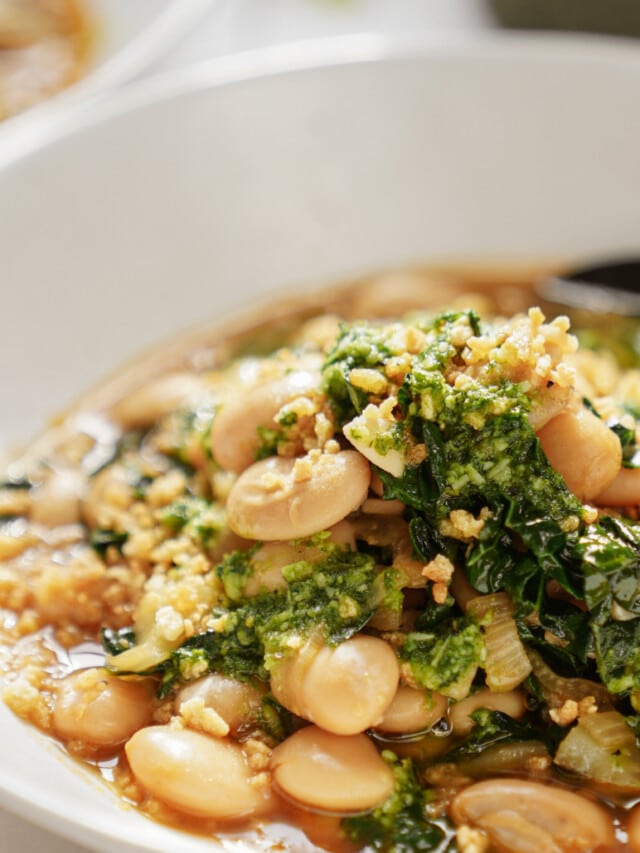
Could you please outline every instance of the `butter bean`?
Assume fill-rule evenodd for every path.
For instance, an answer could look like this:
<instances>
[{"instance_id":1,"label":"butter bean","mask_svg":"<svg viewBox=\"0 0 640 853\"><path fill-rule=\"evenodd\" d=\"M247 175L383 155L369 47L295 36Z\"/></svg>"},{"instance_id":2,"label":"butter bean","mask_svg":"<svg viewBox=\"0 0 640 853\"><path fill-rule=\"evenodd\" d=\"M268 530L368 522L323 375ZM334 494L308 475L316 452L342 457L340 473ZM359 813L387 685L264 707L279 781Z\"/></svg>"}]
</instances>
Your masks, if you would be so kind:
<instances>
[{"instance_id":1,"label":"butter bean","mask_svg":"<svg viewBox=\"0 0 640 853\"><path fill-rule=\"evenodd\" d=\"M305 458L304 463L309 462L309 468L302 477L297 467L301 460L273 457L257 462L242 473L230 491L227 506L228 524L233 531L244 538L269 541L301 538L333 526L361 505L366 497L370 479L370 468L366 460L355 451L343 451L336 454L322 454L315 460Z\"/></svg>"},{"instance_id":2,"label":"butter bean","mask_svg":"<svg viewBox=\"0 0 640 853\"><path fill-rule=\"evenodd\" d=\"M262 706L262 692L248 682L243 682L216 673L212 673L204 677L186 685L179 692L175 701L175 708L178 713L183 704L194 698L203 699L205 707L210 707L218 713L227 724L232 732L236 732L241 728L255 721L259 716Z\"/></svg>"},{"instance_id":3,"label":"butter bean","mask_svg":"<svg viewBox=\"0 0 640 853\"><path fill-rule=\"evenodd\" d=\"M309 726L295 733L276 748L272 754L271 767L275 784L282 794L301 806L316 810L343 814L356 813L373 808L385 800L392 792L394 783L392 771L382 759L368 737L362 734L342 736L327 732L315 726Z\"/></svg>"},{"instance_id":4,"label":"butter bean","mask_svg":"<svg viewBox=\"0 0 640 853\"><path fill-rule=\"evenodd\" d=\"M258 430L261 426L272 428L276 426L274 419L280 409L288 402L312 390L320 387L320 376L317 371L303 370L295 370L278 379L256 386L238 389L237 395L224 402L215 417L211 432L211 444L215 460L225 469L240 473L252 464L255 460L260 441Z\"/></svg>"},{"instance_id":5,"label":"butter bean","mask_svg":"<svg viewBox=\"0 0 640 853\"><path fill-rule=\"evenodd\" d=\"M150 722L152 710L153 684L150 680L128 680L111 675L104 669L96 668L74 672L61 681L54 703L53 724L58 735L66 740L79 741L90 746L106 748L116 746L126 740L136 731Z\"/></svg>"},{"instance_id":6,"label":"butter bean","mask_svg":"<svg viewBox=\"0 0 640 853\"><path fill-rule=\"evenodd\" d=\"M312 642L300 652L291 652L272 675L271 688L278 701L297 714L331 732L343 735L355 734L380 723L397 690L399 675L399 668L395 654L387 643L375 637L357 635L334 647Z\"/></svg>"},{"instance_id":7,"label":"butter bean","mask_svg":"<svg viewBox=\"0 0 640 853\"><path fill-rule=\"evenodd\" d=\"M620 441L601 419L585 408L564 412L551 419L538 433L538 438L550 463L562 476L570 490L583 501L593 500L611 484L620 470L622 458Z\"/></svg>"},{"instance_id":8,"label":"butter bean","mask_svg":"<svg viewBox=\"0 0 640 853\"><path fill-rule=\"evenodd\" d=\"M392 734L409 734L427 730L445 715L447 707L447 698L438 693L415 689L405 685L400 685L391 703L386 709L382 722L375 728L382 732Z\"/></svg>"},{"instance_id":9,"label":"butter bean","mask_svg":"<svg viewBox=\"0 0 640 853\"><path fill-rule=\"evenodd\" d=\"M225 820L249 816L265 809L268 803L268 797L251 784L251 774L240 746L230 741L216 739L188 729L174 729L166 725L142 728L127 743L125 749L132 772L138 781L150 794L181 812L191 815Z\"/></svg>"},{"instance_id":10,"label":"butter bean","mask_svg":"<svg viewBox=\"0 0 640 853\"><path fill-rule=\"evenodd\" d=\"M450 709L450 719L454 732L458 735L467 735L475 724L469 715L478 709L485 708L494 711L499 711L515 719L521 718L526 710L526 704L524 694L518 690L501 693L496 693L487 688L482 688L462 700L453 704Z\"/></svg>"},{"instance_id":11,"label":"butter bean","mask_svg":"<svg viewBox=\"0 0 640 853\"><path fill-rule=\"evenodd\" d=\"M484 830L498 850L514 853L530 853L535 850L556 853L590 850L614 843L614 830L612 820L603 809L592 801L564 788L516 779L487 779L474 784L457 794L451 805L451 813L456 825L470 824Z\"/></svg>"}]
</instances>

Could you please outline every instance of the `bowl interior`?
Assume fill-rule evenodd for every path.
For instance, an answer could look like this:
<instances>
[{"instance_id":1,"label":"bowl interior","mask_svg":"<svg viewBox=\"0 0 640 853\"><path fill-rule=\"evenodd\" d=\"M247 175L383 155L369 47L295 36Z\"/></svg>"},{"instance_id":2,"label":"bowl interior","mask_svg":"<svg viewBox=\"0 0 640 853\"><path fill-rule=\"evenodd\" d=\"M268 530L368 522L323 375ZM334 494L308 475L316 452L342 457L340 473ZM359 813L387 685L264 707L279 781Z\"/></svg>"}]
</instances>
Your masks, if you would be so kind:
<instances>
[{"instance_id":1,"label":"bowl interior","mask_svg":"<svg viewBox=\"0 0 640 853\"><path fill-rule=\"evenodd\" d=\"M37 433L50 415L124 359L174 331L247 308L278 290L292 291L381 268L453 258L494 264L637 250L640 215L640 119L635 108L640 84L640 55L634 49L574 41L503 40L443 45L407 44L391 47L374 38L289 52L186 70L181 76L145 83L112 103L87 110L64 128L34 137L31 153L0 162L3 324L0 388L4 401L0 440L15 446ZM175 834L122 809L96 784L91 784L0 707L0 743L12 744L0 770L0 798L10 806L97 849L162 849L198 850L205 843L198 839L176 841Z\"/></svg>"}]
</instances>

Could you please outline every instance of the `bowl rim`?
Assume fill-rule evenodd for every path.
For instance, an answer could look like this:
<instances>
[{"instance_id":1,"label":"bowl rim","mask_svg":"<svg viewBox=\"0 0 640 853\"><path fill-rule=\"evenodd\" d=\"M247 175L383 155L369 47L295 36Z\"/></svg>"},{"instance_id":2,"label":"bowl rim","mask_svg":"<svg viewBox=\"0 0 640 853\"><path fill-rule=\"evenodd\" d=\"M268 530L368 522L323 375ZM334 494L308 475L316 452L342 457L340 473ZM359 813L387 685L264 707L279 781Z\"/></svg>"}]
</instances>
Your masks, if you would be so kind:
<instances>
[{"instance_id":1,"label":"bowl rim","mask_svg":"<svg viewBox=\"0 0 640 853\"><path fill-rule=\"evenodd\" d=\"M112 95L87 103L75 103L63 113L59 111L50 120L25 124L21 131L0 139L0 176L52 144L66 141L82 131L139 110L190 94L212 89L223 89L244 82L330 68L413 60L420 61L463 58L481 62L499 58L520 62L539 63L552 59L578 64L586 62L627 66L629 73L637 75L640 87L640 44L631 40L607 37L559 34L522 34L489 32L480 34L440 33L429 36L402 36L371 33L300 41L248 51L187 66L141 79ZM44 781L34 792L33 784L8 776L0 764L0 805L31 823L81 844L86 842L87 821L59 793ZM95 849L110 850L114 842L126 844L129 850L150 851L157 849L143 838L123 838L117 821L106 819L93 827L89 842ZM57 751L47 739L24 724L25 735L37 738L44 750ZM177 0L190 6L191 11L202 10L212 0ZM235 850L254 850L241 844ZM6 708L0 708L0 715L11 714ZM106 804L109 792L104 788ZM69 762L67 770L75 770Z\"/></svg>"},{"instance_id":2,"label":"bowl rim","mask_svg":"<svg viewBox=\"0 0 640 853\"><path fill-rule=\"evenodd\" d=\"M136 35L127 41L108 58L90 68L85 76L71 86L52 97L9 119L0 128L0 146L3 137L15 134L20 137L31 132L37 132L35 128L60 121L62 114L80 102L88 101L116 88L135 78L148 68L175 44L180 41L206 12L216 4L218 0L170 0L162 10L154 14L149 23Z\"/></svg>"},{"instance_id":3,"label":"bowl rim","mask_svg":"<svg viewBox=\"0 0 640 853\"><path fill-rule=\"evenodd\" d=\"M628 73L637 75L640 88L640 40L614 36L559 32L486 30L391 34L377 31L300 40L233 53L150 74L132 81L122 88L113 90L114 85L139 71L175 35L170 28L180 23L185 30L217 0L174 0L169 8L156 23L158 27L138 38L146 43L146 59L134 50L120 61L114 56L115 71L109 73L109 81L94 88L102 97L77 97L73 89L58 96L60 102L69 94L68 103L61 105L54 99L11 121L12 127L0 130L0 178L5 169L47 147L86 129L162 102L210 89L224 88L248 81L328 68L387 62L464 59L476 61L509 60L519 63L540 63L552 60L566 63L625 67ZM93 94L94 82L87 77L87 89Z\"/></svg>"}]
</instances>

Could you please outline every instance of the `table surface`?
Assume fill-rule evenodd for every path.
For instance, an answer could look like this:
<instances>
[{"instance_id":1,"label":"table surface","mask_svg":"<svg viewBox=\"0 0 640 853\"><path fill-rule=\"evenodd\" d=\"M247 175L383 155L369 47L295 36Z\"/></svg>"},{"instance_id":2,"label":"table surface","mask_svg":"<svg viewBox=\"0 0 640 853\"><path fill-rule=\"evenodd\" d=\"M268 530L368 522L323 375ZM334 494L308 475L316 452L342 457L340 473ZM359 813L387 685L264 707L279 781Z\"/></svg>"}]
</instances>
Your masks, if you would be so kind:
<instances>
[{"instance_id":1,"label":"table surface","mask_svg":"<svg viewBox=\"0 0 640 853\"><path fill-rule=\"evenodd\" d=\"M157 63L150 71L166 71L199 61L229 54L302 39L343 35L360 32L383 32L397 34L423 32L435 34L461 30L471 33L493 27L494 22L485 0L217 0L205 20ZM0 808L0 853L87 853L86 849L33 826Z\"/></svg>"}]
</instances>

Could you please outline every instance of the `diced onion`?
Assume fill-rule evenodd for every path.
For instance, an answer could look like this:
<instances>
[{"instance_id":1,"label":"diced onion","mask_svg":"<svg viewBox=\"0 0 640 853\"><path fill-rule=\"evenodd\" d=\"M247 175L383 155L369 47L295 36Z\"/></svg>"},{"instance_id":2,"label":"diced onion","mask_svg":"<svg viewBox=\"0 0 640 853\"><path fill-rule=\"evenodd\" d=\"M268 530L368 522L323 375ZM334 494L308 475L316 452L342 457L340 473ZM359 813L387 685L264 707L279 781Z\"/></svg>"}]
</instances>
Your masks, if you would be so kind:
<instances>
[{"instance_id":1,"label":"diced onion","mask_svg":"<svg viewBox=\"0 0 640 853\"><path fill-rule=\"evenodd\" d=\"M519 635L513 615L513 607L506 593L496 593L470 599L466 611L479 621L482 627L485 656L486 681L491 690L498 692L510 691L524 681L531 672L531 665Z\"/></svg>"},{"instance_id":2,"label":"diced onion","mask_svg":"<svg viewBox=\"0 0 640 853\"><path fill-rule=\"evenodd\" d=\"M562 741L556 753L554 761L559 766L577 773L597 783L614 785L629 792L640 793L640 751L630 730L619 713L612 711L583 717ZM609 744L606 746L596 740L593 733ZM596 718L605 717L603 721ZM614 720L611 714L619 719Z\"/></svg>"},{"instance_id":3,"label":"diced onion","mask_svg":"<svg viewBox=\"0 0 640 853\"><path fill-rule=\"evenodd\" d=\"M529 648L528 656L532 666L533 673L540 684L546 701L551 708L561 707L568 698L577 702L589 696L593 696L599 709L609 708L611 703L608 692L603 685L586 679L578 678L566 678L558 675L548 666L539 653Z\"/></svg>"}]
</instances>

